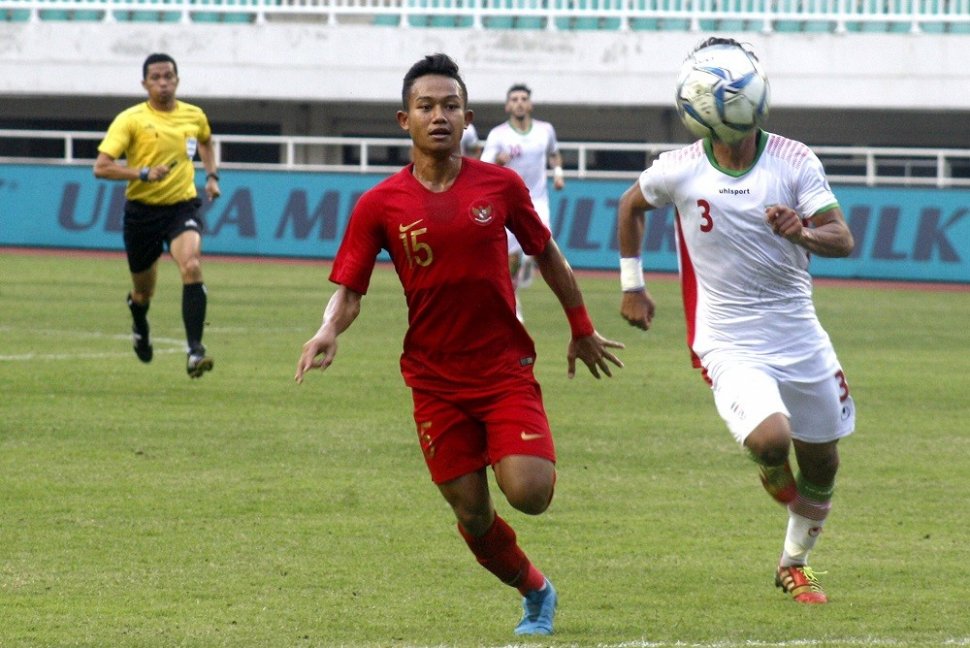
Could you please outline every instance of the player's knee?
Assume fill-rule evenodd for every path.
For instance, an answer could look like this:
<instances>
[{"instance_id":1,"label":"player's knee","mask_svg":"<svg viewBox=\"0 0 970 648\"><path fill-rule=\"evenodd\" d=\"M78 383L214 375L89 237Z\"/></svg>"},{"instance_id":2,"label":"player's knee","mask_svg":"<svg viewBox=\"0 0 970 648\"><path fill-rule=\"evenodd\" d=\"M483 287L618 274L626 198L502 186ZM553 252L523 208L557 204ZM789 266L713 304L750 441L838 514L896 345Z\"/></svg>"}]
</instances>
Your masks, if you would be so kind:
<instances>
[{"instance_id":1,"label":"player's knee","mask_svg":"<svg viewBox=\"0 0 970 648\"><path fill-rule=\"evenodd\" d=\"M154 289L140 290L136 288L131 290L131 299L137 304L144 305L150 303L154 293Z\"/></svg>"},{"instance_id":2,"label":"player's knee","mask_svg":"<svg viewBox=\"0 0 970 648\"><path fill-rule=\"evenodd\" d=\"M790 440L787 436L778 434L753 434L745 440L745 445L754 457L761 463L768 466L779 466L789 457L790 447Z\"/></svg>"},{"instance_id":3,"label":"player's knee","mask_svg":"<svg viewBox=\"0 0 970 648\"><path fill-rule=\"evenodd\" d=\"M781 465L788 457L791 445L791 433L787 417L781 414L773 414L755 428L745 440L744 444L759 462L771 466Z\"/></svg>"},{"instance_id":4,"label":"player's knee","mask_svg":"<svg viewBox=\"0 0 970 648\"><path fill-rule=\"evenodd\" d=\"M508 501L516 510L529 515L538 515L547 510L552 500L554 489L553 485L551 484L531 485L507 490L505 494Z\"/></svg>"},{"instance_id":5,"label":"player's knee","mask_svg":"<svg viewBox=\"0 0 970 648\"><path fill-rule=\"evenodd\" d=\"M201 259L199 256L193 256L183 262L180 266L180 272L184 283L197 283L201 281L202 274Z\"/></svg>"},{"instance_id":6,"label":"player's knee","mask_svg":"<svg viewBox=\"0 0 970 648\"><path fill-rule=\"evenodd\" d=\"M492 516L491 511L487 508L476 507L472 508L458 507L453 507L453 511L460 526L472 535L477 537L483 535L488 529L492 522Z\"/></svg>"}]
</instances>

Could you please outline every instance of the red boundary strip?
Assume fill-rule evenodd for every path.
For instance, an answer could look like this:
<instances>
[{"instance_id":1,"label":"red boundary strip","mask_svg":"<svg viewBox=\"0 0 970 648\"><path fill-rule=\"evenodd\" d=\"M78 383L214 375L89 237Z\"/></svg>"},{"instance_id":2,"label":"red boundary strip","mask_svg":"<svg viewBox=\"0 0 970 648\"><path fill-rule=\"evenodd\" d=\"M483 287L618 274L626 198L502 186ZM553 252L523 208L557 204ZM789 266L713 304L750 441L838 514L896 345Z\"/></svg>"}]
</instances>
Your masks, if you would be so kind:
<instances>
[{"instance_id":1,"label":"red boundary strip","mask_svg":"<svg viewBox=\"0 0 970 648\"><path fill-rule=\"evenodd\" d=\"M812 278L815 286L842 286L862 288L947 292L970 292L970 283L856 279ZM125 259L124 252L66 248L53 248L0 246L0 253L28 256L52 256L115 259ZM225 262L270 263L284 265L324 266L331 264L330 260L282 257L262 257L227 255L208 253L204 257ZM618 277L618 270L575 270L578 277ZM677 272L669 273L646 273L646 279L653 281L678 281Z\"/></svg>"}]
</instances>

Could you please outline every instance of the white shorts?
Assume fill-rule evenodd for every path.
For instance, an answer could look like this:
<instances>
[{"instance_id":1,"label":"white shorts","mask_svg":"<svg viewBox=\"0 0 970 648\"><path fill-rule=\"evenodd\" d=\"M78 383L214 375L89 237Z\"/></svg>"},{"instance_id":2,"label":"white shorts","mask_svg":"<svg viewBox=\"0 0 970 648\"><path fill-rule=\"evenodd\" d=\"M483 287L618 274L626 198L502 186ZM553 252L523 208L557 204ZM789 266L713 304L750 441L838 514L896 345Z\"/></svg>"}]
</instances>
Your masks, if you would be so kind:
<instances>
[{"instance_id":1,"label":"white shorts","mask_svg":"<svg viewBox=\"0 0 970 648\"><path fill-rule=\"evenodd\" d=\"M534 207L541 220L545 225L547 229L551 229L550 224L550 208L548 200L533 201ZM522 248L514 234L507 228L508 252L510 255L522 253Z\"/></svg>"},{"instance_id":2,"label":"white shorts","mask_svg":"<svg viewBox=\"0 0 970 648\"><path fill-rule=\"evenodd\" d=\"M746 437L771 414L781 413L789 419L793 438L810 443L826 443L852 434L855 426L855 407L843 372L833 354L824 353L790 366L774 366L754 361L750 358L726 358L704 364L713 383L712 389L718 412L737 441L742 444Z\"/></svg>"}]
</instances>

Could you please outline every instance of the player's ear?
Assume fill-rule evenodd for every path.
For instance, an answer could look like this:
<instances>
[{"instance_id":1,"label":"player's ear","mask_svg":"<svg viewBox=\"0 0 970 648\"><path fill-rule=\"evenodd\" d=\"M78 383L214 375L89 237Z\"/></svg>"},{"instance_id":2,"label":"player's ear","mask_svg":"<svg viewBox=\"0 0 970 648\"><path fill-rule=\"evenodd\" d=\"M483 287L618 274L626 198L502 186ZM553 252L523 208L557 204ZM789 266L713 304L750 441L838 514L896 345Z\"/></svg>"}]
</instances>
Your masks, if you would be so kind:
<instances>
[{"instance_id":1,"label":"player's ear","mask_svg":"<svg viewBox=\"0 0 970 648\"><path fill-rule=\"evenodd\" d=\"M397 120L402 130L409 131L409 122L408 113L404 111L398 111L396 114Z\"/></svg>"},{"instance_id":2,"label":"player's ear","mask_svg":"<svg viewBox=\"0 0 970 648\"><path fill-rule=\"evenodd\" d=\"M470 110L471 109L466 109L464 117L465 117L464 122L465 120L465 127L466 127L472 124L474 119L474 111Z\"/></svg>"}]
</instances>

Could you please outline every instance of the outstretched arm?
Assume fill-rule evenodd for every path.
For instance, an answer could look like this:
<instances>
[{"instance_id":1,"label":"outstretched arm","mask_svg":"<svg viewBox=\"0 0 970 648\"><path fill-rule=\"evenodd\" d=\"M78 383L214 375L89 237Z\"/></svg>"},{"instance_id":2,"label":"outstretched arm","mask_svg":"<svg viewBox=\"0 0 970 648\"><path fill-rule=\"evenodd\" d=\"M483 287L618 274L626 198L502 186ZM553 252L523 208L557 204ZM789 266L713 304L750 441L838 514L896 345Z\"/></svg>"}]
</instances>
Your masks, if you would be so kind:
<instances>
[{"instance_id":1,"label":"outstretched arm","mask_svg":"<svg viewBox=\"0 0 970 648\"><path fill-rule=\"evenodd\" d=\"M324 312L322 324L314 336L303 345L301 356L298 362L295 377L296 382L302 384L304 376L311 368L324 370L332 364L337 351L337 337L352 324L360 312L362 295L340 284L331 297Z\"/></svg>"},{"instance_id":2,"label":"outstretched arm","mask_svg":"<svg viewBox=\"0 0 970 648\"><path fill-rule=\"evenodd\" d=\"M593 375L598 379L600 369L608 376L612 376L608 362L623 368L623 363L608 348L625 348L622 343L603 338L594 328L589 318L583 303L583 298L573 272L554 240L550 238L544 250L533 257L544 279L560 302L569 320L572 336L567 353L569 379L575 375L575 361L577 357L585 363Z\"/></svg>"}]
</instances>

